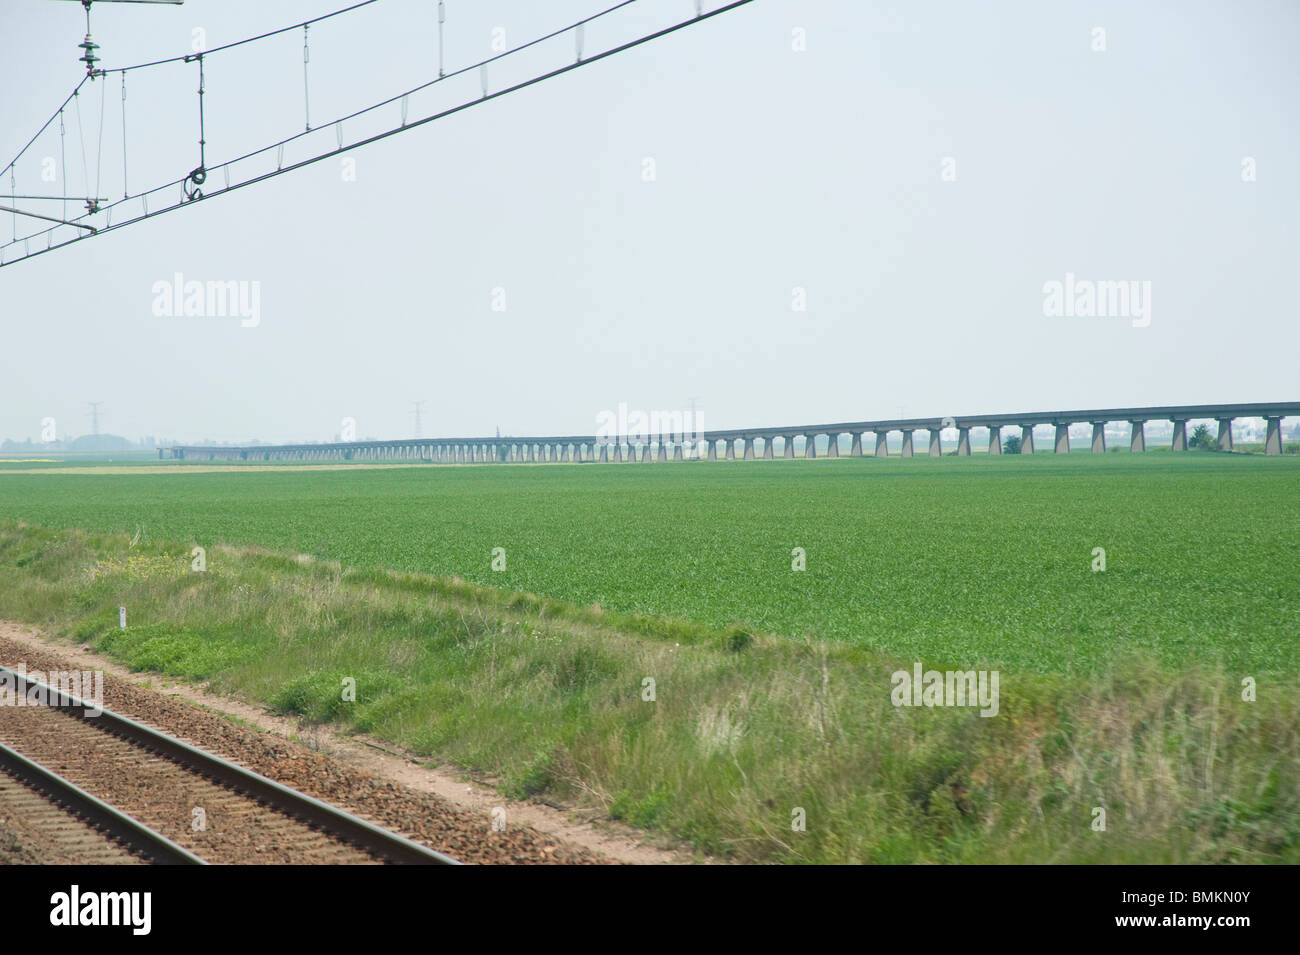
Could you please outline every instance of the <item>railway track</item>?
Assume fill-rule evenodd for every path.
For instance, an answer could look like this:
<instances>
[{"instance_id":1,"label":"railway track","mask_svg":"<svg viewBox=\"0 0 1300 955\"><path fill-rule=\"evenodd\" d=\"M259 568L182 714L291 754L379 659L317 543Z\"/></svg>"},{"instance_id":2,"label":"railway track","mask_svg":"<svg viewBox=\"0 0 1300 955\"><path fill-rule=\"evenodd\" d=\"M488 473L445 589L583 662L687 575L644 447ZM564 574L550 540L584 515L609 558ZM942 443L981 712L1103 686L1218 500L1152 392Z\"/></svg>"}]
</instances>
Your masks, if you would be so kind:
<instances>
[{"instance_id":1,"label":"railway track","mask_svg":"<svg viewBox=\"0 0 1300 955\"><path fill-rule=\"evenodd\" d=\"M0 666L0 675L44 695L49 705L0 707L0 769L10 780L10 798L18 797L13 781L53 802L141 858L168 864L241 863L340 864L459 864L456 860L150 727L108 710L101 710L76 697ZM0 777L0 797L5 794L4 777Z\"/></svg>"}]
</instances>

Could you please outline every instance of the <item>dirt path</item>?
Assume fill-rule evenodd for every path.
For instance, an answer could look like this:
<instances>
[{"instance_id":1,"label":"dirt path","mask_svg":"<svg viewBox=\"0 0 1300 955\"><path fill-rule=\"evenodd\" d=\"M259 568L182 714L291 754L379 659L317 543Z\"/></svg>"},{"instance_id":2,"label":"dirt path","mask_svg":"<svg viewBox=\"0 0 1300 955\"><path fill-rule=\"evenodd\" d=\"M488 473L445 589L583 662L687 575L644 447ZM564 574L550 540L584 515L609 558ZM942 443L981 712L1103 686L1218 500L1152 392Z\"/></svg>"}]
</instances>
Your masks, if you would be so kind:
<instances>
[{"instance_id":1,"label":"dirt path","mask_svg":"<svg viewBox=\"0 0 1300 955\"><path fill-rule=\"evenodd\" d=\"M506 799L487 781L469 780L452 771L426 768L390 745L362 736L340 736L327 727L303 727L260 706L209 692L207 688L178 682L160 686L158 677L132 672L78 645L54 640L27 626L0 620L0 662L11 667L24 662L28 669L97 669L105 671L105 706L216 751L270 777L279 779L287 765L306 770L311 777L325 780L313 794L374 818L379 813L412 826L429 811L415 806L385 806L352 770L380 782L388 801L402 804L401 790L438 798L481 820L484 834L489 835L493 809L505 808L508 828L525 827L557 843L546 855L568 855L559 849L563 843L575 848L573 862L586 851L613 861L640 864L680 864L694 861L688 852L661 849L646 843L644 833L571 810Z\"/></svg>"}]
</instances>

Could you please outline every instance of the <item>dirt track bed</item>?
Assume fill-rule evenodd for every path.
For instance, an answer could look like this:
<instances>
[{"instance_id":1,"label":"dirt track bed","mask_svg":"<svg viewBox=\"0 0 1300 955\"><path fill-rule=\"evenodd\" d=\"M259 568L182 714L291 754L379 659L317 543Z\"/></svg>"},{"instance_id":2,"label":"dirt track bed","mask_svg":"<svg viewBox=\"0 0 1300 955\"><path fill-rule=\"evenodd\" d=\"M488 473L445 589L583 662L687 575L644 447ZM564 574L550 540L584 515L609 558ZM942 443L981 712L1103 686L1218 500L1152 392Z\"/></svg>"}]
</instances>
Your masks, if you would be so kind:
<instances>
[{"instance_id":1,"label":"dirt track bed","mask_svg":"<svg viewBox=\"0 0 1300 955\"><path fill-rule=\"evenodd\" d=\"M575 847L524 826L509 826L503 831L493 830L490 817L462 810L433 795L409 790L289 741L237 725L181 701L132 684L109 674L104 681L104 706L170 734L467 863L599 863L606 860L585 849ZM232 823L236 816L224 816L225 799L197 784L227 792L200 778L191 788L175 791L165 782L133 786L128 779L115 780L111 771L105 774L105 782L152 818L164 821L153 827L208 859L213 847L195 840L212 832L218 816ZM78 669L57 655L0 638L0 662L11 667L24 662L29 670ZM257 840L222 824L231 858L211 861L288 862L282 850L247 853ZM344 861L325 857L334 850L306 844L307 861ZM193 808L205 810L208 832L195 833L191 826ZM0 714L0 739L8 735L5 725L13 716L34 711L9 709ZM84 787L129 813L133 810L113 796ZM104 759L125 758L114 746L106 747ZM84 763L82 771L100 774L100 770ZM65 752L62 756L76 765L76 756ZM41 754L25 752L29 757L43 762ZM266 844L281 847L278 837ZM128 744L108 736L110 743ZM12 747L24 752L17 740ZM140 820L154 826L150 818Z\"/></svg>"}]
</instances>

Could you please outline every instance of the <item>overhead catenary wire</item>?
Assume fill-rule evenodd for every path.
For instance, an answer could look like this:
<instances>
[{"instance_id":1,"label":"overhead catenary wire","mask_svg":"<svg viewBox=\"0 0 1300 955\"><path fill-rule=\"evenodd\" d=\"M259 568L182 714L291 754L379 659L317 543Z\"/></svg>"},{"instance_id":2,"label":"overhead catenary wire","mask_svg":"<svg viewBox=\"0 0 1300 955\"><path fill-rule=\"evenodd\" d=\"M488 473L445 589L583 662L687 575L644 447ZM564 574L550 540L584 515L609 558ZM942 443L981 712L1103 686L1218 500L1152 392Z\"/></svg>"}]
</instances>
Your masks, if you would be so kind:
<instances>
[{"instance_id":1,"label":"overhead catenary wire","mask_svg":"<svg viewBox=\"0 0 1300 955\"><path fill-rule=\"evenodd\" d=\"M205 197L196 187L212 170L221 169L226 182L224 192L261 182L354 149L375 143L401 132L456 114L472 106L516 92L661 38L704 20L718 16L754 1L734 0L702 15L670 24L584 58L580 54L576 60L491 92L485 86L482 95L408 122L407 105L411 95L476 70L485 77L488 64L539 45L631 5L638 0L622 0L604 9L505 51L500 52L326 123L289 136L281 140L218 163L209 170L206 166L202 103L203 91L203 61L206 56L267 37L280 34L369 5L377 0L366 0L342 10L197 54L189 54L99 73L124 72L165 63L198 62L200 70L200 166L184 177L131 194L127 189L123 198L98 210L110 212L109 224L100 227L95 234L102 234L181 207L191 201ZM375 112L392 104L401 104L401 125L344 145L341 138L341 123ZM306 136L318 133L328 125L335 125L339 140L338 145L284 166L283 153L286 146ZM273 149L276 162L274 169L231 182L231 168L269 154ZM89 237L78 235L53 243L47 234L47 247L33 251L25 247L25 254L6 260L5 253L9 244L0 247L0 267ZM114 223L112 214L116 207L138 199L143 213L131 211ZM179 200L168 200L166 193L179 187ZM150 196L159 196L159 204L151 209ZM67 99L75 100L75 92Z\"/></svg>"}]
</instances>

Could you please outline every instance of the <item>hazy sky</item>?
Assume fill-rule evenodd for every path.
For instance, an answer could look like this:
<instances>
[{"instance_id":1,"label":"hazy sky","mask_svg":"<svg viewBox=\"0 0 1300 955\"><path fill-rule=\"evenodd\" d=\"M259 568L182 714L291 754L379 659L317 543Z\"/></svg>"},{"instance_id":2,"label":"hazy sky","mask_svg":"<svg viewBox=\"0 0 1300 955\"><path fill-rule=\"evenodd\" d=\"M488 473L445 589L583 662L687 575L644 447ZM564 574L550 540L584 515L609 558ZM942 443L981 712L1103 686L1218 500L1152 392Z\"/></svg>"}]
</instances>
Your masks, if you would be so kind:
<instances>
[{"instance_id":1,"label":"hazy sky","mask_svg":"<svg viewBox=\"0 0 1300 955\"><path fill-rule=\"evenodd\" d=\"M41 418L56 417L61 437L90 431L86 401L102 401L102 431L190 440L325 440L355 417L359 436L409 437L412 401L424 400L424 435L593 433L602 409L700 409L707 428L1064 408L1297 399L1300 329L1293 299L1300 242L1299 6L1292 2L891 2L756 0L750 5L591 66L354 152L355 182L339 158L0 270L0 437L39 437ZM438 71L434 0L384 0L311 29L311 110L314 125L424 82ZM80 79L84 12L72 2L4 0L0 16L0 163L7 163ZM303 129L302 32L208 58L206 99L208 166ZM94 36L107 68L186 53L200 27L208 48L347 5L344 0L190 0L181 8L100 3L93 10ZM197 164L197 67L183 64L127 75L128 179L131 190L181 177ZM511 47L611 4L612 0L447 0L446 63L449 71L490 55L496 27ZM111 199L123 195L120 79L114 74L80 96L89 145L84 171L71 112L66 191L85 196L87 176ZM260 321L154 315L155 286L179 273L187 280L259 282ZM1044 283L1076 280L1149 282L1149 318L1044 315ZM694 0L643 0L586 31L586 51L694 14ZM518 65L490 69L489 84L572 60L573 39L565 36ZM40 157L58 155L57 125L17 171L17 192L63 191L40 179ZM446 106L480 90L474 74L436 92ZM1252 156L1257 181L1243 182L1243 158ZM0 214L0 239L12 236L12 217Z\"/></svg>"}]
</instances>

